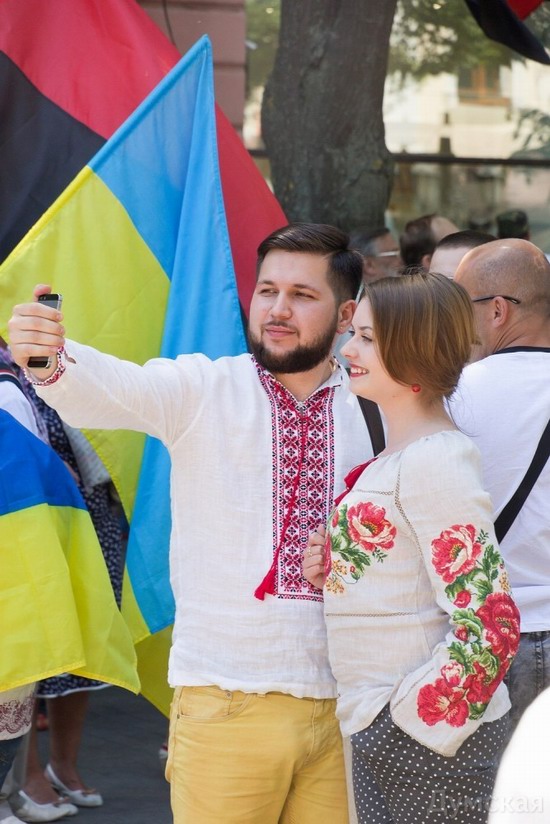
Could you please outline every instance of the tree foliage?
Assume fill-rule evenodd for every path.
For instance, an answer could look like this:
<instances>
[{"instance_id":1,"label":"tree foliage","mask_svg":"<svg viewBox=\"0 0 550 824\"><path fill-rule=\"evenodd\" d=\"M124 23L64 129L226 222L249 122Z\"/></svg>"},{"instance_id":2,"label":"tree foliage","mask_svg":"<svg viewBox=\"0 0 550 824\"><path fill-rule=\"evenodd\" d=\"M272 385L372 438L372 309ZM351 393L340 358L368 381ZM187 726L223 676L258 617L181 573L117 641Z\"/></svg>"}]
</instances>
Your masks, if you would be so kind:
<instances>
[{"instance_id":1,"label":"tree foliage","mask_svg":"<svg viewBox=\"0 0 550 824\"><path fill-rule=\"evenodd\" d=\"M509 65L514 54L507 48L487 38L478 25L462 0L400 0L396 12L391 38L389 72L399 74L403 77L411 76L420 80L427 76L448 72L454 74L461 68L474 68L480 65L493 66Z\"/></svg>"},{"instance_id":2,"label":"tree foliage","mask_svg":"<svg viewBox=\"0 0 550 824\"><path fill-rule=\"evenodd\" d=\"M247 44L248 48L247 71L247 79L248 93L252 89L263 86L272 69L278 44L280 21L280 0L247 0Z\"/></svg>"}]
</instances>

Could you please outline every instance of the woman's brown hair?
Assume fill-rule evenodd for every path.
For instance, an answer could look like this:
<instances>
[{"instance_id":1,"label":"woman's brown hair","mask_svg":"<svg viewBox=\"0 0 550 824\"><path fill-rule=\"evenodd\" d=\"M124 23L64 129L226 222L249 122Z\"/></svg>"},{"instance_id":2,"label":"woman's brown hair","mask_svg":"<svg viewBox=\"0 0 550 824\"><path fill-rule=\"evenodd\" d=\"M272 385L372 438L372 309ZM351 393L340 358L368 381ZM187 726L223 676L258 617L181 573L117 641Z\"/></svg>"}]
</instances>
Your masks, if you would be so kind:
<instances>
[{"instance_id":1,"label":"woman's brown hair","mask_svg":"<svg viewBox=\"0 0 550 824\"><path fill-rule=\"evenodd\" d=\"M372 308L374 341L380 358L388 374L395 380L404 385L421 384L424 398L433 399L450 396L456 387L463 368L469 359L472 345L476 342L473 308L469 295L459 284L439 274L419 272L414 274L384 278L365 286L364 295Z\"/></svg>"}]
</instances>

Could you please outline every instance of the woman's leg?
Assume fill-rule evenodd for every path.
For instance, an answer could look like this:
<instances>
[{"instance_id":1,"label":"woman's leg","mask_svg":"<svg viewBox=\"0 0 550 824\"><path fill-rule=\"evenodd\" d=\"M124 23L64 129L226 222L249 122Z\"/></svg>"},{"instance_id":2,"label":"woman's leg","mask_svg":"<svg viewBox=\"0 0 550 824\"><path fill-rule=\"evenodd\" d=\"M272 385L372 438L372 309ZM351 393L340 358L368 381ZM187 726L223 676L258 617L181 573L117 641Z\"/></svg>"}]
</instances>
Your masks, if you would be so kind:
<instances>
[{"instance_id":1,"label":"woman's leg","mask_svg":"<svg viewBox=\"0 0 550 824\"><path fill-rule=\"evenodd\" d=\"M77 760L82 738L83 729L89 701L89 691L79 691L47 700L50 741L50 763L57 778L70 790L88 789L80 777L77 770Z\"/></svg>"},{"instance_id":2,"label":"woman's leg","mask_svg":"<svg viewBox=\"0 0 550 824\"><path fill-rule=\"evenodd\" d=\"M28 750L26 763L25 780L22 788L29 797L38 804L43 804L54 803L59 800L59 796L54 790L46 779L43 773L43 767L40 762L38 750L37 734L35 720L37 709L37 701L35 701L35 707L31 727L29 734Z\"/></svg>"},{"instance_id":3,"label":"woman's leg","mask_svg":"<svg viewBox=\"0 0 550 824\"><path fill-rule=\"evenodd\" d=\"M0 788L1 788L10 769L18 749L24 736L19 736L15 738L0 740Z\"/></svg>"}]
</instances>

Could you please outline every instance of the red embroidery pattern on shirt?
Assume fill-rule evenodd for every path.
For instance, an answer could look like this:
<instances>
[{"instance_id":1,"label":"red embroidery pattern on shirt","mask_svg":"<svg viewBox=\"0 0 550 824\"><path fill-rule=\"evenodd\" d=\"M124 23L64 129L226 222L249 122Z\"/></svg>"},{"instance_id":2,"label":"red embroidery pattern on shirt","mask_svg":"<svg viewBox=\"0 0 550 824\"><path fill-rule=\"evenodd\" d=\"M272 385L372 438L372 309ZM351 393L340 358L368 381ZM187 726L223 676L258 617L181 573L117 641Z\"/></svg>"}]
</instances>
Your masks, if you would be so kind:
<instances>
[{"instance_id":1,"label":"red embroidery pattern on shirt","mask_svg":"<svg viewBox=\"0 0 550 824\"><path fill-rule=\"evenodd\" d=\"M4 702L0 702L0 734L7 734L14 737L18 734L23 734L30 727L34 703L34 692L21 701L14 699Z\"/></svg>"},{"instance_id":2,"label":"red embroidery pattern on shirt","mask_svg":"<svg viewBox=\"0 0 550 824\"><path fill-rule=\"evenodd\" d=\"M268 372L256 364L260 380L270 400L272 425L273 519L273 553L279 544L283 524L288 517L297 471L301 476L280 553L275 588L277 597L287 599L302 599L322 601L322 593L306 581L302 574L302 558L309 535L320 523L325 523L332 508L334 493L334 429L333 410L334 387L326 387L317 391L305 401L299 402ZM307 424L307 441L303 463L300 468L301 439Z\"/></svg>"}]
</instances>

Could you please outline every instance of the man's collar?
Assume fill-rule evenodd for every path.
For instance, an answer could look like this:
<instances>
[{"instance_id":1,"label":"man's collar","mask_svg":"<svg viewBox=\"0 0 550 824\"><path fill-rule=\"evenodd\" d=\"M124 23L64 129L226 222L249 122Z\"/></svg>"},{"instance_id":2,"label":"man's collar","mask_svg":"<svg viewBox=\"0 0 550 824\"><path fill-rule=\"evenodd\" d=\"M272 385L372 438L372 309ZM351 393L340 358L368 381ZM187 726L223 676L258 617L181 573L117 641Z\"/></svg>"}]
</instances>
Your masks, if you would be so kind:
<instances>
[{"instance_id":1,"label":"man's collar","mask_svg":"<svg viewBox=\"0 0 550 824\"><path fill-rule=\"evenodd\" d=\"M550 347L530 346L523 346L521 345L519 346L506 347L497 351L492 353L494 355L505 354L509 353L522 352L537 352L550 353Z\"/></svg>"},{"instance_id":2,"label":"man's collar","mask_svg":"<svg viewBox=\"0 0 550 824\"><path fill-rule=\"evenodd\" d=\"M330 376L307 397L311 397L322 389L338 386L343 384L344 380L344 369L334 356L331 356L330 361L332 369ZM292 394L271 372L261 365L253 355L250 355L251 360L257 370L260 377L282 388L290 395Z\"/></svg>"}]
</instances>

